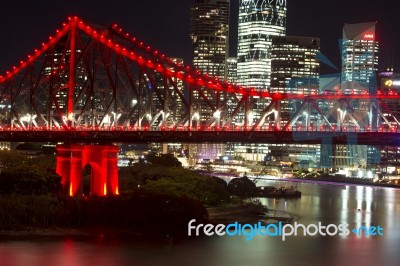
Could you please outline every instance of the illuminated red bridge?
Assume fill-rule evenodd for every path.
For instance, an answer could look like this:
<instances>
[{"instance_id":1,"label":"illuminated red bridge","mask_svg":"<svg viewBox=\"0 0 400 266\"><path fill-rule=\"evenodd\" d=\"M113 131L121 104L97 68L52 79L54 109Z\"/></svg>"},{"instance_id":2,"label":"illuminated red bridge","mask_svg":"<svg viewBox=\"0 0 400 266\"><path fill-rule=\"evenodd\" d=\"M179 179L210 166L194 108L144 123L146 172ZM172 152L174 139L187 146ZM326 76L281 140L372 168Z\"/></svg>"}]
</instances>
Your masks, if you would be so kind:
<instances>
[{"instance_id":1,"label":"illuminated red bridge","mask_svg":"<svg viewBox=\"0 0 400 266\"><path fill-rule=\"evenodd\" d=\"M81 182L79 174L71 174L88 164L97 165L96 184L91 193L103 195L109 193L118 194L118 180L113 176L110 180L98 173L110 170L115 175L115 167L90 153L89 145L102 145L108 159L116 156L116 151L111 148L113 142L185 142L190 143L213 142L292 143L321 143L328 139L335 144L372 144L399 146L400 128L400 96L393 92L385 93L365 91L356 95L347 95L314 91L310 95L292 94L275 94L255 88L243 88L201 73L181 63L179 59L170 58L133 37L116 25L108 27L88 24L74 16L21 62L0 77L0 141L49 142L63 142L72 148L59 148L57 171L63 178L64 185L70 188L71 195L78 193L74 188L74 182Z\"/></svg>"}]
</instances>

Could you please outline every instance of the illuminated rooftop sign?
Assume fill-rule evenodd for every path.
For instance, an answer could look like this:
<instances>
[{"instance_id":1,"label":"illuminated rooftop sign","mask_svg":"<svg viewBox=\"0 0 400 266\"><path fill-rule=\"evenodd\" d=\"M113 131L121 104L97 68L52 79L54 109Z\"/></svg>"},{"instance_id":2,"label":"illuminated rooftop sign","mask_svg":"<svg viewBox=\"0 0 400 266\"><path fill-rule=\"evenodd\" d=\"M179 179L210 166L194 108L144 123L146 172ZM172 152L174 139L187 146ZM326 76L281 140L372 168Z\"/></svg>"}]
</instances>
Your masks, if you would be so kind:
<instances>
[{"instance_id":1,"label":"illuminated rooftop sign","mask_svg":"<svg viewBox=\"0 0 400 266\"><path fill-rule=\"evenodd\" d=\"M384 86L391 87L396 86L400 86L400 80L386 80L384 84L386 85Z\"/></svg>"},{"instance_id":2,"label":"illuminated rooftop sign","mask_svg":"<svg viewBox=\"0 0 400 266\"><path fill-rule=\"evenodd\" d=\"M373 41L374 37L374 34L369 33L365 33L364 35L364 39L372 39Z\"/></svg>"}]
</instances>

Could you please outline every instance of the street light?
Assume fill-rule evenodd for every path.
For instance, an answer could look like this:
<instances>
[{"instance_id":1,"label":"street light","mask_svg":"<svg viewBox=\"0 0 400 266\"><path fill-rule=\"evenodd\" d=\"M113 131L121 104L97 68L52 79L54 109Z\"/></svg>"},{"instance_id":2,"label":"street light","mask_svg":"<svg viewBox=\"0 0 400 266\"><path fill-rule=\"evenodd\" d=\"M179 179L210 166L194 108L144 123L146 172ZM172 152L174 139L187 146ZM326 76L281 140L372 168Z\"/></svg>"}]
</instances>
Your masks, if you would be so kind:
<instances>
[{"instance_id":1,"label":"street light","mask_svg":"<svg viewBox=\"0 0 400 266\"><path fill-rule=\"evenodd\" d=\"M337 110L339 114L338 113L339 119L338 119L340 130L341 132L342 130L343 125L346 112L346 110L344 110L344 111L339 108Z\"/></svg>"},{"instance_id":2,"label":"street light","mask_svg":"<svg viewBox=\"0 0 400 266\"><path fill-rule=\"evenodd\" d=\"M221 113L221 111L217 109L214 113L213 116L214 118L219 119L220 119Z\"/></svg>"},{"instance_id":3,"label":"street light","mask_svg":"<svg viewBox=\"0 0 400 266\"><path fill-rule=\"evenodd\" d=\"M251 111L249 111L248 114L248 126L252 126L254 115L255 114Z\"/></svg>"},{"instance_id":4,"label":"street light","mask_svg":"<svg viewBox=\"0 0 400 266\"><path fill-rule=\"evenodd\" d=\"M214 113L213 116L216 120L216 126L219 127L220 123L221 111L217 109Z\"/></svg>"},{"instance_id":5,"label":"street light","mask_svg":"<svg viewBox=\"0 0 400 266\"><path fill-rule=\"evenodd\" d=\"M305 124L306 132L308 129L309 122L308 119L308 112L307 111L303 111L303 115L305 118Z\"/></svg>"}]
</instances>

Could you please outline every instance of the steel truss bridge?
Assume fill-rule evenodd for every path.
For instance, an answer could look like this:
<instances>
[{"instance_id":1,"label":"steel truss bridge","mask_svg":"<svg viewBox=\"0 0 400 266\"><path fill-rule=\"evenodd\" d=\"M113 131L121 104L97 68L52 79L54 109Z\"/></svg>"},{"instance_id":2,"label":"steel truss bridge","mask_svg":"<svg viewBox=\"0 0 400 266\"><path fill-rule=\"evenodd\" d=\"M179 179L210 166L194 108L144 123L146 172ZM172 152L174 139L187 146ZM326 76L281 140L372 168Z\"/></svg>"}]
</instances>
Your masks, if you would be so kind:
<instances>
[{"instance_id":1,"label":"steel truss bridge","mask_svg":"<svg viewBox=\"0 0 400 266\"><path fill-rule=\"evenodd\" d=\"M118 25L106 26L89 24L76 17L70 17L66 23L22 61L0 77L0 141L47 142L64 142L57 149L57 173L61 176L64 188L72 197L82 192L82 169L88 164L92 166L92 194L103 195L111 194L119 195L117 159L118 148L110 143L117 142L175 142L198 143L205 142L308 143L363 144L399 146L400 128L400 95L391 91L387 93L366 91L357 95L315 91L308 95L271 93L266 90L254 88L244 88L215 78L182 64L181 60L168 57L122 30Z\"/></svg>"},{"instance_id":2,"label":"steel truss bridge","mask_svg":"<svg viewBox=\"0 0 400 266\"><path fill-rule=\"evenodd\" d=\"M365 92L357 95L321 92L308 95L271 93L255 88L243 88L201 73L156 50L122 30L118 25L107 26L91 25L76 17L72 17L52 36L24 60L0 77L0 141L33 141L97 143L109 142L240 142L281 143L299 142L304 143L320 143L323 138L333 139L335 143L347 143L349 138L359 144L377 144L400 145L397 140L400 133L399 95L395 93Z\"/></svg>"}]
</instances>

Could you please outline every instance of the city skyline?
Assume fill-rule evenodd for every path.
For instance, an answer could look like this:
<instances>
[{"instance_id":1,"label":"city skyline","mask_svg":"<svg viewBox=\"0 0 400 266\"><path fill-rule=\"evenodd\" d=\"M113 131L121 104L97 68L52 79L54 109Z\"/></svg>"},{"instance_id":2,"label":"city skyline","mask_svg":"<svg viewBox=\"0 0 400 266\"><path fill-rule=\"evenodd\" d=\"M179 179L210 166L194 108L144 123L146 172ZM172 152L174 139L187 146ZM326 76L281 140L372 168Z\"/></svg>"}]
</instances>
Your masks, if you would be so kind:
<instances>
[{"instance_id":1,"label":"city skyline","mask_svg":"<svg viewBox=\"0 0 400 266\"><path fill-rule=\"evenodd\" d=\"M0 18L0 22L4 25L3 36L7 36L7 41L3 41L1 45L2 51L8 51L0 53L0 72L2 73L11 67L23 58L55 31L54 25L61 25L68 15L77 15L90 22L105 24L117 23L129 32L152 46L164 51L168 56L184 58L185 62L191 62L192 50L189 33L190 8L195 1L184 1L172 0L167 3L163 1L142 2L129 4L115 2L112 6L87 0L85 3L62 3L56 4L47 2L18 4L8 3L3 4L3 9L8 11ZM340 54L338 41L341 37L342 29L345 23L352 23L378 21L377 33L381 48L380 65L380 70L389 62L393 62L396 68L397 61L396 57L397 51L392 48L400 45L400 37L390 33L395 32L395 26L389 22L396 13L389 5L382 5L371 8L360 4L364 3L358 0L349 2L342 1L336 1L336 4L326 8L323 2L312 0L305 4L293 1L288 1L287 22L287 35L304 36L313 36L321 38L321 51L340 69ZM237 39L237 27L238 1L231 1L231 5L230 56L235 55ZM335 69L323 67L323 73L335 72ZM331 14L330 18L325 14Z\"/></svg>"}]
</instances>

